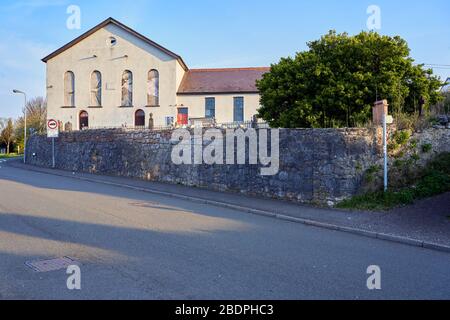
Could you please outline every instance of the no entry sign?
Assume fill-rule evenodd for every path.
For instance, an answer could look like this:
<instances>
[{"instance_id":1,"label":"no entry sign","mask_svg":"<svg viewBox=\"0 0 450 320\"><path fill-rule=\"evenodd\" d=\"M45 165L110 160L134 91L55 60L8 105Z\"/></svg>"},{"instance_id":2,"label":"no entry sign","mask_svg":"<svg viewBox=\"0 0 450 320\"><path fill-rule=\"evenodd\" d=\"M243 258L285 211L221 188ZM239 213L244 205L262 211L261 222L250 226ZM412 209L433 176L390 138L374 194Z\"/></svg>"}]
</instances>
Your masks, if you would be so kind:
<instances>
[{"instance_id":1,"label":"no entry sign","mask_svg":"<svg viewBox=\"0 0 450 320\"><path fill-rule=\"evenodd\" d=\"M47 128L48 138L58 138L59 134L58 121L52 119L47 122Z\"/></svg>"}]
</instances>

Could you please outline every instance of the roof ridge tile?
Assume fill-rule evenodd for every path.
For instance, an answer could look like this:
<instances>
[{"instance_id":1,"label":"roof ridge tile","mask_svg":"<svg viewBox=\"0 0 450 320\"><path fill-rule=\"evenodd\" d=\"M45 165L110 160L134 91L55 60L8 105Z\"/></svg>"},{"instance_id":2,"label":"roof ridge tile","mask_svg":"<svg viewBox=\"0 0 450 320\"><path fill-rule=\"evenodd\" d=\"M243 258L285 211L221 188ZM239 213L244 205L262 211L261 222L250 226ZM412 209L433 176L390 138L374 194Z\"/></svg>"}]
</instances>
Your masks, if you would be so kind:
<instances>
[{"instance_id":1,"label":"roof ridge tile","mask_svg":"<svg viewBox=\"0 0 450 320\"><path fill-rule=\"evenodd\" d=\"M236 71L267 71L271 69L270 67L239 67L235 68L200 68L196 69L194 68L189 70L189 71L194 72L217 72Z\"/></svg>"}]
</instances>

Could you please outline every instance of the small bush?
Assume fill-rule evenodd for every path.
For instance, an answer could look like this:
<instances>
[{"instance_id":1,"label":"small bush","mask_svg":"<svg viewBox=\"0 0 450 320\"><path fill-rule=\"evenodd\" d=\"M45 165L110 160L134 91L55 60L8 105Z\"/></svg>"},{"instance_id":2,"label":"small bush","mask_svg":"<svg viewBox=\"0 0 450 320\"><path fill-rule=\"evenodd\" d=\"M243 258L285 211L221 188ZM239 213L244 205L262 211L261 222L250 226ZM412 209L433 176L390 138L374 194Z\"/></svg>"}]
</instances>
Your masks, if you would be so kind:
<instances>
[{"instance_id":1,"label":"small bush","mask_svg":"<svg viewBox=\"0 0 450 320\"><path fill-rule=\"evenodd\" d=\"M370 167L367 171L368 174L375 174L377 173L382 169L381 166L377 165L374 165Z\"/></svg>"},{"instance_id":2,"label":"small bush","mask_svg":"<svg viewBox=\"0 0 450 320\"><path fill-rule=\"evenodd\" d=\"M394 161L394 165L396 168L400 168L405 165L405 161L398 159Z\"/></svg>"},{"instance_id":3,"label":"small bush","mask_svg":"<svg viewBox=\"0 0 450 320\"><path fill-rule=\"evenodd\" d=\"M424 198L432 196L438 194L444 193L450 190L450 176L438 171L431 171L418 183L415 189L416 198Z\"/></svg>"},{"instance_id":4,"label":"small bush","mask_svg":"<svg viewBox=\"0 0 450 320\"><path fill-rule=\"evenodd\" d=\"M427 144L422 145L422 151L423 153L427 153L431 152L432 148L433 148L432 144L429 143Z\"/></svg>"},{"instance_id":5,"label":"small bush","mask_svg":"<svg viewBox=\"0 0 450 320\"><path fill-rule=\"evenodd\" d=\"M396 159L400 159L404 157L405 156L405 152L403 151L400 152L394 156Z\"/></svg>"},{"instance_id":6,"label":"small bush","mask_svg":"<svg viewBox=\"0 0 450 320\"><path fill-rule=\"evenodd\" d=\"M411 132L408 130L403 130L401 131L397 131L394 135L394 139L397 144L401 146L405 146L408 142L411 137Z\"/></svg>"},{"instance_id":7,"label":"small bush","mask_svg":"<svg viewBox=\"0 0 450 320\"><path fill-rule=\"evenodd\" d=\"M392 153L407 145L412 135L412 134L410 130L404 130L400 131L396 131L393 135L392 138L389 142L388 146L388 150L391 154ZM411 148L415 149L414 145L414 141L412 141ZM417 141L416 144L417 146Z\"/></svg>"},{"instance_id":8,"label":"small bush","mask_svg":"<svg viewBox=\"0 0 450 320\"><path fill-rule=\"evenodd\" d=\"M411 157L411 158L414 162L418 162L420 160L420 156L416 153L414 153Z\"/></svg>"},{"instance_id":9,"label":"small bush","mask_svg":"<svg viewBox=\"0 0 450 320\"><path fill-rule=\"evenodd\" d=\"M448 175L450 175L450 153L443 153L436 157L428 166L428 172L431 172L436 171L444 173Z\"/></svg>"},{"instance_id":10,"label":"small bush","mask_svg":"<svg viewBox=\"0 0 450 320\"><path fill-rule=\"evenodd\" d=\"M377 165L372 165L365 173L364 178L365 182L370 184L374 182L376 178L376 176L380 171L382 169L381 166Z\"/></svg>"},{"instance_id":11,"label":"small bush","mask_svg":"<svg viewBox=\"0 0 450 320\"><path fill-rule=\"evenodd\" d=\"M388 144L388 151L391 152L389 153L394 152L399 149L400 146L395 142L392 142Z\"/></svg>"},{"instance_id":12,"label":"small bush","mask_svg":"<svg viewBox=\"0 0 450 320\"><path fill-rule=\"evenodd\" d=\"M410 148L411 150L415 150L416 149L418 145L418 141L415 139L414 139L410 141Z\"/></svg>"}]
</instances>

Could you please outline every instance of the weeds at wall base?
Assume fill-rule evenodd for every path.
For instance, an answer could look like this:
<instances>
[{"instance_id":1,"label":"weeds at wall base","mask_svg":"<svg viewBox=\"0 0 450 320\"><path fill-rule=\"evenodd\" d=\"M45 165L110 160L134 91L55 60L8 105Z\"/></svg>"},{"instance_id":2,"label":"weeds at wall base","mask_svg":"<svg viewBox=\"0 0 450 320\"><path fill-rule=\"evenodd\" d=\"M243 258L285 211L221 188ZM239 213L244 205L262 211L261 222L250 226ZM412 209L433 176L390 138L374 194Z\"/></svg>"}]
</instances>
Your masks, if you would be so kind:
<instances>
[{"instance_id":1,"label":"weeds at wall base","mask_svg":"<svg viewBox=\"0 0 450 320\"><path fill-rule=\"evenodd\" d=\"M446 192L450 192L450 153L443 153L434 159L424 170L415 184L403 187L396 190L390 190L387 192L380 191L367 193L363 195L356 196L348 200L345 200L337 205L336 208L347 209L372 210L388 210L397 207L413 204L415 201L441 194Z\"/></svg>"}]
</instances>

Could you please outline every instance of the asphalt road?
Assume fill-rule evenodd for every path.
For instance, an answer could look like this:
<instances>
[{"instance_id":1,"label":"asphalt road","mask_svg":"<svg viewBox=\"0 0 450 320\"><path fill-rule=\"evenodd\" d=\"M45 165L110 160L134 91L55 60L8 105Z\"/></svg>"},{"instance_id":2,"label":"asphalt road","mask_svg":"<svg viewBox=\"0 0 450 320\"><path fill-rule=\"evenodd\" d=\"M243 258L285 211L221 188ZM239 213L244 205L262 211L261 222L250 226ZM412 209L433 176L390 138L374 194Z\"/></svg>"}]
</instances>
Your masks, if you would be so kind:
<instances>
[{"instance_id":1,"label":"asphalt road","mask_svg":"<svg viewBox=\"0 0 450 320\"><path fill-rule=\"evenodd\" d=\"M121 188L13 168L1 163L0 168L0 299L434 299L450 299L450 254L316 228L207 205L203 205ZM38 274L26 266L24 262L51 259L65 256L75 257L81 264L81 290L68 291L66 270ZM382 289L373 291L367 289L367 268L371 265L380 265Z\"/></svg>"}]
</instances>

